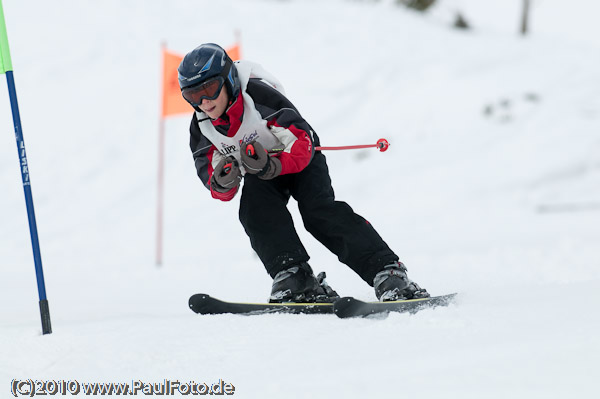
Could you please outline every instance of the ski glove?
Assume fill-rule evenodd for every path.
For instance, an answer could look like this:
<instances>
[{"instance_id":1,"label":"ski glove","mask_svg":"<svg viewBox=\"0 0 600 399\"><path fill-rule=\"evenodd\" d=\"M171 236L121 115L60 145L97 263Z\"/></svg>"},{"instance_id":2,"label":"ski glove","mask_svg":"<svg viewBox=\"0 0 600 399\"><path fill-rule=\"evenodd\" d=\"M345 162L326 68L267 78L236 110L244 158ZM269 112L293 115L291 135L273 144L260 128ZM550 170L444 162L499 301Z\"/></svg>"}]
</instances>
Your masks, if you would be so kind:
<instances>
[{"instance_id":1,"label":"ski glove","mask_svg":"<svg viewBox=\"0 0 600 399\"><path fill-rule=\"evenodd\" d=\"M280 160L275 157L271 157L261 144L259 142L253 141L254 142L242 144L241 149L241 161L247 173L253 174L263 180L270 180L280 175L282 169Z\"/></svg>"},{"instance_id":2,"label":"ski glove","mask_svg":"<svg viewBox=\"0 0 600 399\"><path fill-rule=\"evenodd\" d=\"M227 192L234 188L238 187L242 179L241 174L237 160L234 157L230 156L223 159L219 162L214 170L211 180L211 186L213 190L222 193Z\"/></svg>"}]
</instances>

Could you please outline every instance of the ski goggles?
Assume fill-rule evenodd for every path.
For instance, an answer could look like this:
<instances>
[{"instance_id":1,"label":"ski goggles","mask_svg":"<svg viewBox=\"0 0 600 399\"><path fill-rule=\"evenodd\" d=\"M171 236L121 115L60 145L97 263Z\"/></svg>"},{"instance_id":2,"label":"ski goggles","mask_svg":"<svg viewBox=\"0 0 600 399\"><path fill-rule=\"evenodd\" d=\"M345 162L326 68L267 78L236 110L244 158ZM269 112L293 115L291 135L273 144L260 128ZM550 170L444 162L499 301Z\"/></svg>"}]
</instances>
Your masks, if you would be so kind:
<instances>
[{"instance_id":1,"label":"ski goggles","mask_svg":"<svg viewBox=\"0 0 600 399\"><path fill-rule=\"evenodd\" d=\"M220 76L212 78L198 85L183 89L182 91L182 95L187 102L194 106L200 106L203 99L213 100L218 97L224 84L224 78Z\"/></svg>"}]
</instances>

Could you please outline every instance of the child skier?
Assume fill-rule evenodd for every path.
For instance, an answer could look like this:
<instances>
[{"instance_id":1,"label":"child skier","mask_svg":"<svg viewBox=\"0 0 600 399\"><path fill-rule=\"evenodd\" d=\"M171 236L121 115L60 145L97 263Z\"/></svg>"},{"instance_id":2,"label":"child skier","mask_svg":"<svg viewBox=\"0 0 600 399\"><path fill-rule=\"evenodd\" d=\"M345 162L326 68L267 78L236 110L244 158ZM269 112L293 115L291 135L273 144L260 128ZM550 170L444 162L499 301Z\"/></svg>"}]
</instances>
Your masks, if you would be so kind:
<instances>
[{"instance_id":1,"label":"child skier","mask_svg":"<svg viewBox=\"0 0 600 399\"><path fill-rule=\"evenodd\" d=\"M253 247L272 279L271 302L331 302L337 295L321 279L317 279L308 263L309 256L297 234L287 206L290 196L296 199L306 230L375 289L376 297L382 301L429 297L427 291L408 279L405 266L366 220L355 213L348 204L335 200L325 156L314 148L320 145L318 136L284 94L281 84L257 64L246 61L233 62L223 49L215 44L204 44L187 53L177 70L183 98L195 109L190 128L190 145L198 175L213 197L223 201L230 201L240 189L240 183L244 180L240 202L239 217Z\"/></svg>"}]
</instances>

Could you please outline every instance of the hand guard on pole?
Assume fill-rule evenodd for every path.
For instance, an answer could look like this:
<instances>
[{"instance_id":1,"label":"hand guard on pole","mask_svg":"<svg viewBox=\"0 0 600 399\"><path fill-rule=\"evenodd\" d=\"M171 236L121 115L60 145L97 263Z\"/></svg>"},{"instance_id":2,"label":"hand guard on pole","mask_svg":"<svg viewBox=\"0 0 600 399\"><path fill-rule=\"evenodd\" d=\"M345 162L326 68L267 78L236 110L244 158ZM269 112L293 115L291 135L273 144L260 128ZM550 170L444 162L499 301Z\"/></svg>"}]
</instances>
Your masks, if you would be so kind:
<instances>
[{"instance_id":1,"label":"hand guard on pole","mask_svg":"<svg viewBox=\"0 0 600 399\"><path fill-rule=\"evenodd\" d=\"M230 156L223 159L216 166L211 179L211 186L213 190L222 193L227 192L239 185L242 179L241 172L237 160Z\"/></svg>"},{"instance_id":2,"label":"hand guard on pole","mask_svg":"<svg viewBox=\"0 0 600 399\"><path fill-rule=\"evenodd\" d=\"M259 178L263 180L270 180L278 176L281 172L282 166L278 158L270 156L269 154L259 142L254 141L254 142L242 144L241 149L241 157L242 163L247 173L256 175Z\"/></svg>"}]
</instances>

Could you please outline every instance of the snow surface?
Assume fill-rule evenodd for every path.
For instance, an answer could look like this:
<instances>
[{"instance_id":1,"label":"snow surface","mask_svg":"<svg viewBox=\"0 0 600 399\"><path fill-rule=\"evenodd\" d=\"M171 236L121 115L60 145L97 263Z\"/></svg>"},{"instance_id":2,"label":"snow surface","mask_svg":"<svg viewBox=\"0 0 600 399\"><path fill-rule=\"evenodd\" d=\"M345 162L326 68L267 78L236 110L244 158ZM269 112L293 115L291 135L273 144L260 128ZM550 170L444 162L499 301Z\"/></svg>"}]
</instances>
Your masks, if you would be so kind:
<instances>
[{"instance_id":1,"label":"snow surface","mask_svg":"<svg viewBox=\"0 0 600 399\"><path fill-rule=\"evenodd\" d=\"M53 333L41 336L35 273L7 94L0 97L0 398L9 398L12 379L77 380L81 382L161 382L165 379L213 383L222 379L235 385L235 398L350 398L379 397L464 398L544 398L591 397L600 391L600 248L600 50L599 3L592 0L534 0L530 36L518 36L520 0L442 0L425 16L396 6L393 1L291 0L186 0L26 1L4 0L4 5L32 182ZM410 276L434 294L460 292L458 304L413 315L394 314L383 320L342 320L330 315L196 316L187 307L188 296L201 291L229 300L265 301L271 284L237 220L238 199L226 204L213 200L197 179L188 146L188 115L167 120L164 265L155 266L155 223L161 41L182 54L204 42L232 45L236 28L242 33L243 56L263 65L283 82L288 95L319 134L324 145L373 143L382 136L392 142L389 151L364 150L326 153L337 195L368 219L408 266ZM374 300L373 290L305 232L293 202L290 206L317 271L327 270L329 283L341 294ZM458 9L472 25L471 31L453 30L450 25Z\"/></svg>"}]
</instances>

